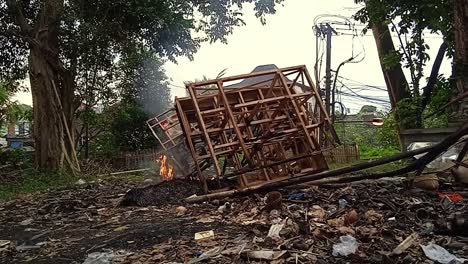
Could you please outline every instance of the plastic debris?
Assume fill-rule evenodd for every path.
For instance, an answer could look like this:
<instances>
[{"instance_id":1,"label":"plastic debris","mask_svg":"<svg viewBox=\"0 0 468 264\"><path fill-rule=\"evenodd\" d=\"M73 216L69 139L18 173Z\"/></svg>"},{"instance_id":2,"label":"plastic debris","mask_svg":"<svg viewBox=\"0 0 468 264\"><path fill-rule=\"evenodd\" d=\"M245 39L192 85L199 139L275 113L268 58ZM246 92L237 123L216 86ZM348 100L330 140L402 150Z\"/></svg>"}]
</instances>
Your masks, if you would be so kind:
<instances>
[{"instance_id":1,"label":"plastic debris","mask_svg":"<svg viewBox=\"0 0 468 264\"><path fill-rule=\"evenodd\" d=\"M350 235L345 235L347 236L341 236L340 239L341 243L340 243L333 245L333 250L332 255L336 257L337 256L347 256L351 254L354 254L357 250L359 245L355 238L354 237Z\"/></svg>"},{"instance_id":2,"label":"plastic debris","mask_svg":"<svg viewBox=\"0 0 468 264\"><path fill-rule=\"evenodd\" d=\"M295 194L291 194L288 196L288 200L306 200L304 199L308 198L308 194L306 193L293 193Z\"/></svg>"},{"instance_id":3,"label":"plastic debris","mask_svg":"<svg viewBox=\"0 0 468 264\"><path fill-rule=\"evenodd\" d=\"M223 205L222 205L217 209L219 213L227 213L232 209L232 205L228 202L227 202Z\"/></svg>"},{"instance_id":4,"label":"plastic debris","mask_svg":"<svg viewBox=\"0 0 468 264\"><path fill-rule=\"evenodd\" d=\"M458 202L464 200L464 197L458 193L437 193L439 198L442 199L447 198L451 201L454 202Z\"/></svg>"},{"instance_id":5,"label":"plastic debris","mask_svg":"<svg viewBox=\"0 0 468 264\"><path fill-rule=\"evenodd\" d=\"M324 221L326 215L326 211L324 209L317 205L313 205L311 209L308 212L308 216L312 218L315 221L320 221L320 222Z\"/></svg>"},{"instance_id":6,"label":"plastic debris","mask_svg":"<svg viewBox=\"0 0 468 264\"><path fill-rule=\"evenodd\" d=\"M194 239L197 241L207 240L209 239L213 239L215 235L213 230L208 230L210 231L204 231L195 233Z\"/></svg>"},{"instance_id":7,"label":"plastic debris","mask_svg":"<svg viewBox=\"0 0 468 264\"><path fill-rule=\"evenodd\" d=\"M284 225L283 223L276 223L278 224L273 224L270 228L267 237L273 238L271 239L275 240L279 240L281 239L280 234L281 230L283 229Z\"/></svg>"},{"instance_id":8,"label":"plastic debris","mask_svg":"<svg viewBox=\"0 0 468 264\"><path fill-rule=\"evenodd\" d=\"M348 205L348 201L345 199L340 199L338 200L339 208L344 208Z\"/></svg>"},{"instance_id":9,"label":"plastic debris","mask_svg":"<svg viewBox=\"0 0 468 264\"><path fill-rule=\"evenodd\" d=\"M83 264L110 264L114 262L114 259L120 257L129 255L129 253L125 251L119 251L114 253L113 251L109 250L110 251L97 252L89 253L87 257Z\"/></svg>"},{"instance_id":10,"label":"plastic debris","mask_svg":"<svg viewBox=\"0 0 468 264\"><path fill-rule=\"evenodd\" d=\"M397 255L401 254L414 244L418 237L417 233L414 233L409 236L396 247L392 252L393 255Z\"/></svg>"},{"instance_id":11,"label":"plastic debris","mask_svg":"<svg viewBox=\"0 0 468 264\"><path fill-rule=\"evenodd\" d=\"M427 246L421 245L420 245L426 256L427 257L432 260L443 264L454 263L463 263L467 260L465 259L456 257L456 256L450 253L444 248L438 245L431 242Z\"/></svg>"}]
</instances>

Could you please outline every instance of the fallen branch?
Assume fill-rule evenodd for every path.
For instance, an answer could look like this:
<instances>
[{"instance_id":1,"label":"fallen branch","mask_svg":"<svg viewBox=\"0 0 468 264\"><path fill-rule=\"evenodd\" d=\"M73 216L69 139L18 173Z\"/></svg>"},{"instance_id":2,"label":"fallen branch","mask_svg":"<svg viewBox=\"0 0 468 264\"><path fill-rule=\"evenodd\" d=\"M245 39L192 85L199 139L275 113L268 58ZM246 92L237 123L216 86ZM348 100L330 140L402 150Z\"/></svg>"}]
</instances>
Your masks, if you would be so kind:
<instances>
[{"instance_id":1,"label":"fallen branch","mask_svg":"<svg viewBox=\"0 0 468 264\"><path fill-rule=\"evenodd\" d=\"M151 169L149 168L143 168L145 169L140 169L132 170L117 172L109 173L105 174L97 175L97 177L106 176L111 176L123 174L133 173L138 172L148 171Z\"/></svg>"},{"instance_id":2,"label":"fallen branch","mask_svg":"<svg viewBox=\"0 0 468 264\"><path fill-rule=\"evenodd\" d=\"M245 188L241 190L233 190L222 192L187 198L186 202L192 203L201 202L213 199L223 198L233 196L247 195L255 192L275 190L281 188L307 182L311 182L327 178L333 177L363 170L404 159L418 154L427 153L419 159L404 167L393 171L369 174L348 177L342 176L332 182L339 183L356 181L368 179L378 179L386 177L391 177L404 174L415 171L419 172L423 170L425 166L436 158L459 140L463 136L468 134L468 124L465 125L438 144L432 146L411 151L404 153L400 153L387 157L373 161L356 164L348 167L307 175L299 176L276 182L269 183L259 186Z\"/></svg>"}]
</instances>

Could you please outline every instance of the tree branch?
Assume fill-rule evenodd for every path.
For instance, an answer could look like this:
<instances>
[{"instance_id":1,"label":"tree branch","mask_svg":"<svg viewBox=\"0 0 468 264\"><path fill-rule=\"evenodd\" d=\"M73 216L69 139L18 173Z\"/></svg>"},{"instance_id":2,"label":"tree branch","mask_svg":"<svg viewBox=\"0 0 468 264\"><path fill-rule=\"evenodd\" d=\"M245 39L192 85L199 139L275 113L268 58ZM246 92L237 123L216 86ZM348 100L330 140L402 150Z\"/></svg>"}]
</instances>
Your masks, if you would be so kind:
<instances>
[{"instance_id":1,"label":"tree branch","mask_svg":"<svg viewBox=\"0 0 468 264\"><path fill-rule=\"evenodd\" d=\"M430 76L429 76L427 84L423 89L422 100L421 107L422 105L422 110L424 110L429 102L434 88L437 81L438 74L446 51L448 46L446 42L443 42L439 48L438 52L433 64Z\"/></svg>"},{"instance_id":2,"label":"tree branch","mask_svg":"<svg viewBox=\"0 0 468 264\"><path fill-rule=\"evenodd\" d=\"M8 9L16 23L20 28L22 33L26 35L27 36L31 36L33 29L29 24L23 14L22 9L19 5L16 0L7 0L6 3Z\"/></svg>"}]
</instances>

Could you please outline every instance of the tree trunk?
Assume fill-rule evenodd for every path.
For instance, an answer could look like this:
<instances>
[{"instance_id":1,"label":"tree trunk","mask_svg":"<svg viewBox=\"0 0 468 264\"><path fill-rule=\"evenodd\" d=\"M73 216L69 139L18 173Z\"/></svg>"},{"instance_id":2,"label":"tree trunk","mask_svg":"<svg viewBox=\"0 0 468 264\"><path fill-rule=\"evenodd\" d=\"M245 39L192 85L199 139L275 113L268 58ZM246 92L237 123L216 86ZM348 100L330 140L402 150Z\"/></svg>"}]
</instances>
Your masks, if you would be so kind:
<instances>
[{"instance_id":1,"label":"tree trunk","mask_svg":"<svg viewBox=\"0 0 468 264\"><path fill-rule=\"evenodd\" d=\"M434 88L438 80L439 71L446 51L448 47L447 43L443 42L439 48L438 52L434 61L428 81L426 85L423 89L422 99L421 104L421 108L423 112L430 101Z\"/></svg>"},{"instance_id":2,"label":"tree trunk","mask_svg":"<svg viewBox=\"0 0 468 264\"><path fill-rule=\"evenodd\" d=\"M74 171L79 169L77 160L74 152L73 137L73 115L65 110L73 103L73 97L68 95L66 91L73 89L63 82L60 74L56 72L47 60L44 53L36 48L32 48L30 53L29 62L29 71L34 110L33 111L33 134L35 142L36 154L36 167L42 170L58 170L64 168L65 165Z\"/></svg>"},{"instance_id":3,"label":"tree trunk","mask_svg":"<svg viewBox=\"0 0 468 264\"><path fill-rule=\"evenodd\" d=\"M456 96L464 93L468 91L468 0L454 0L454 35L455 39L454 74L457 86L457 92ZM456 116L459 122L466 122L468 119L468 98L465 98L459 103Z\"/></svg>"},{"instance_id":4,"label":"tree trunk","mask_svg":"<svg viewBox=\"0 0 468 264\"><path fill-rule=\"evenodd\" d=\"M70 71L65 68L59 57L60 52L58 35L64 0L41 0L41 9L33 26L24 16L21 4L16 0L7 0L6 4L10 14L20 30L18 34L30 45L29 64L28 63L33 104L33 136L35 141L36 155L36 167L42 170L60 170L66 165L74 171L80 170L74 147L74 136L73 121L74 109L73 105L74 93L74 78Z\"/></svg>"},{"instance_id":5,"label":"tree trunk","mask_svg":"<svg viewBox=\"0 0 468 264\"><path fill-rule=\"evenodd\" d=\"M70 168L73 172L79 170L79 166L74 147L73 109L74 89L74 81L72 75L63 65L59 58L58 30L60 13L63 7L63 1L56 1L50 0L45 2L39 18L30 37L29 71L33 101L33 133L36 151L36 167L42 170L60 170L66 167Z\"/></svg>"},{"instance_id":6,"label":"tree trunk","mask_svg":"<svg viewBox=\"0 0 468 264\"><path fill-rule=\"evenodd\" d=\"M383 23L373 23L372 28L373 33L376 44L377 49L382 70L388 91L391 102L392 108L396 107L398 102L405 98L410 98L411 95L409 89L408 83L401 67L402 66L397 66L390 68L384 65L384 60L385 56L395 51L394 44L389 30L387 24Z\"/></svg>"}]
</instances>

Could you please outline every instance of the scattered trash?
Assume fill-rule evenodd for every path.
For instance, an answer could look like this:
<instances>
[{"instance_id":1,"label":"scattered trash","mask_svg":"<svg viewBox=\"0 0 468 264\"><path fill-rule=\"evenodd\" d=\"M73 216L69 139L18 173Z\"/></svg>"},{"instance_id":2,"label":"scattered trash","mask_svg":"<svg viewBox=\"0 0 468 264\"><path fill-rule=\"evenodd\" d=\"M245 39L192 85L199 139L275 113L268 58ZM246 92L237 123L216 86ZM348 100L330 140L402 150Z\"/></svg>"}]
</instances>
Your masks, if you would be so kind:
<instances>
[{"instance_id":1,"label":"scattered trash","mask_svg":"<svg viewBox=\"0 0 468 264\"><path fill-rule=\"evenodd\" d=\"M308 216L312 218L312 220L320 222L323 222L326 215L326 211L324 209L317 205L313 205L311 209L308 212Z\"/></svg>"},{"instance_id":2,"label":"scattered trash","mask_svg":"<svg viewBox=\"0 0 468 264\"><path fill-rule=\"evenodd\" d=\"M392 255L397 255L401 254L414 244L418 238L418 234L417 233L413 233L404 240L392 251Z\"/></svg>"},{"instance_id":3,"label":"scattered trash","mask_svg":"<svg viewBox=\"0 0 468 264\"><path fill-rule=\"evenodd\" d=\"M201 241L206 240L213 239L215 235L213 230L208 230L210 231L204 231L195 233L194 239L196 240L194 241Z\"/></svg>"},{"instance_id":4,"label":"scattered trash","mask_svg":"<svg viewBox=\"0 0 468 264\"><path fill-rule=\"evenodd\" d=\"M345 235L347 236L341 236L340 239L341 243L340 243L333 245L333 250L332 255L335 256L347 256L351 254L354 254L358 248L359 244L358 243L354 237L350 235Z\"/></svg>"},{"instance_id":5,"label":"scattered trash","mask_svg":"<svg viewBox=\"0 0 468 264\"><path fill-rule=\"evenodd\" d=\"M287 251L285 250L280 251L268 250L261 250L257 251L250 251L246 252L246 257L250 259L265 260L276 260L283 256L283 255L287 253Z\"/></svg>"},{"instance_id":6,"label":"scattered trash","mask_svg":"<svg viewBox=\"0 0 468 264\"><path fill-rule=\"evenodd\" d=\"M439 181L437 175L431 174L427 175L419 176L413 179L413 187L421 189L430 191L434 191L438 189L439 187Z\"/></svg>"},{"instance_id":7,"label":"scattered trash","mask_svg":"<svg viewBox=\"0 0 468 264\"><path fill-rule=\"evenodd\" d=\"M176 212L178 216L184 215L187 211L187 208L183 206L179 206L176 208Z\"/></svg>"},{"instance_id":8,"label":"scattered trash","mask_svg":"<svg viewBox=\"0 0 468 264\"><path fill-rule=\"evenodd\" d=\"M277 191L273 191L268 193L265 198L265 209L263 210L270 211L274 209L280 210L281 209L282 199L282 195L281 193Z\"/></svg>"},{"instance_id":9,"label":"scattered trash","mask_svg":"<svg viewBox=\"0 0 468 264\"><path fill-rule=\"evenodd\" d=\"M218 212L221 213L227 213L232 209L232 205L228 202L226 202L226 203L218 208Z\"/></svg>"},{"instance_id":10,"label":"scattered trash","mask_svg":"<svg viewBox=\"0 0 468 264\"><path fill-rule=\"evenodd\" d=\"M275 241L281 240L280 233L284 226L284 224L282 223L276 223L278 224L273 224L270 228L267 237L269 237L273 239Z\"/></svg>"},{"instance_id":11,"label":"scattered trash","mask_svg":"<svg viewBox=\"0 0 468 264\"><path fill-rule=\"evenodd\" d=\"M424 252L426 256L427 257L432 260L443 264L454 263L463 263L467 260L465 259L456 257L456 256L448 252L447 250L440 246L431 242L427 246L421 245L420 245Z\"/></svg>"},{"instance_id":12,"label":"scattered trash","mask_svg":"<svg viewBox=\"0 0 468 264\"><path fill-rule=\"evenodd\" d=\"M108 250L109 251L97 252L89 253L86 259L83 263L84 264L109 264L114 263L115 258L126 256L132 254L122 250L115 252Z\"/></svg>"},{"instance_id":13,"label":"scattered trash","mask_svg":"<svg viewBox=\"0 0 468 264\"><path fill-rule=\"evenodd\" d=\"M348 201L345 199L340 199L338 200L339 208L344 208L348 205Z\"/></svg>"},{"instance_id":14,"label":"scattered trash","mask_svg":"<svg viewBox=\"0 0 468 264\"><path fill-rule=\"evenodd\" d=\"M464 200L464 197L458 193L437 193L439 198L442 199L446 198L453 202L458 202Z\"/></svg>"},{"instance_id":15,"label":"scattered trash","mask_svg":"<svg viewBox=\"0 0 468 264\"><path fill-rule=\"evenodd\" d=\"M219 246L217 247L215 247L205 252L199 251L196 254L196 258L192 259L186 263L191 264L201 262L207 259L220 255L224 248Z\"/></svg>"},{"instance_id":16,"label":"scattered trash","mask_svg":"<svg viewBox=\"0 0 468 264\"><path fill-rule=\"evenodd\" d=\"M310 196L306 193L302 192L303 193L297 193L291 194L288 196L288 200L304 200Z\"/></svg>"}]
</instances>

